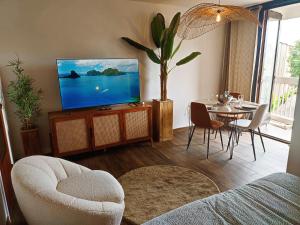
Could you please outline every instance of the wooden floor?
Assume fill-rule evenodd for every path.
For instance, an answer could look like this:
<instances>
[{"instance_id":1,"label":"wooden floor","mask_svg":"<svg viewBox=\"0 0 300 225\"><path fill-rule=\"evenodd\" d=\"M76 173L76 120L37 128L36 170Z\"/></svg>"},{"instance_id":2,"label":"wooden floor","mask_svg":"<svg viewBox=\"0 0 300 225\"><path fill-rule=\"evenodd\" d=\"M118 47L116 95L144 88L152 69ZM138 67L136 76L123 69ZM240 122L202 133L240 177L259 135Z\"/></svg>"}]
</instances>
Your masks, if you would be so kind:
<instances>
[{"instance_id":1,"label":"wooden floor","mask_svg":"<svg viewBox=\"0 0 300 225\"><path fill-rule=\"evenodd\" d=\"M251 143L250 134L244 133L241 137L239 145L234 151L233 159L229 161L229 152L223 151L221 147L219 135L216 140L211 140L209 159L206 159L206 145L203 144L203 129L196 130L189 150L186 152L187 134L187 129L179 129L174 132L174 137L172 141L160 143L154 143L153 147L148 143L142 143L111 149L105 152L96 152L68 158L67 159L92 169L98 169L107 171L117 177L133 169L145 166L167 164L181 166L193 169L206 175L213 180L219 187L221 191L225 191L234 188L275 172L286 172L288 153L288 145L269 139L264 139L266 148L266 153L264 153L258 136L255 137L257 161L254 160ZM25 224L21 215L17 209L13 216L14 224ZM228 132L223 130L224 145L228 140Z\"/></svg>"}]
</instances>

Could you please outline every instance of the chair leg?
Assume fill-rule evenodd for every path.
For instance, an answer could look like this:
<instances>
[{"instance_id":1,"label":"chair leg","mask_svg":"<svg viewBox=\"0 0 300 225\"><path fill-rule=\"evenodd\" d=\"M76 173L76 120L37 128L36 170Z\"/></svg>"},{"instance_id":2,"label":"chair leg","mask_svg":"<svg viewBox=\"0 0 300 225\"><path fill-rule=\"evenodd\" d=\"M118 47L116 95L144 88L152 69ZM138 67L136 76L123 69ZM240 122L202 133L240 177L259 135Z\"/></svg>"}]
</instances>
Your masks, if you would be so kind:
<instances>
[{"instance_id":1,"label":"chair leg","mask_svg":"<svg viewBox=\"0 0 300 225\"><path fill-rule=\"evenodd\" d=\"M237 145L239 142L239 140L241 135L241 131L238 130Z\"/></svg>"},{"instance_id":2,"label":"chair leg","mask_svg":"<svg viewBox=\"0 0 300 225\"><path fill-rule=\"evenodd\" d=\"M217 136L218 131L216 129L215 134L215 138L216 140Z\"/></svg>"},{"instance_id":3,"label":"chair leg","mask_svg":"<svg viewBox=\"0 0 300 225\"><path fill-rule=\"evenodd\" d=\"M208 137L207 150L207 158L208 160L209 151L210 137L210 129L208 129Z\"/></svg>"},{"instance_id":4,"label":"chair leg","mask_svg":"<svg viewBox=\"0 0 300 225\"><path fill-rule=\"evenodd\" d=\"M193 125L189 125L188 130L188 135L187 133L188 140L189 140L193 127Z\"/></svg>"},{"instance_id":5,"label":"chair leg","mask_svg":"<svg viewBox=\"0 0 300 225\"><path fill-rule=\"evenodd\" d=\"M238 129L236 127L235 132L236 144L238 144Z\"/></svg>"},{"instance_id":6,"label":"chair leg","mask_svg":"<svg viewBox=\"0 0 300 225\"><path fill-rule=\"evenodd\" d=\"M204 139L203 144L205 144L206 134L206 128L204 128L204 134L203 141Z\"/></svg>"},{"instance_id":7,"label":"chair leg","mask_svg":"<svg viewBox=\"0 0 300 225\"><path fill-rule=\"evenodd\" d=\"M188 140L187 149L186 149L187 151L189 147L194 133L196 127L195 125L192 129L191 133Z\"/></svg>"},{"instance_id":8,"label":"chair leg","mask_svg":"<svg viewBox=\"0 0 300 225\"><path fill-rule=\"evenodd\" d=\"M224 150L224 147L222 135L221 128L219 128L220 137L222 146L222 150Z\"/></svg>"},{"instance_id":9,"label":"chair leg","mask_svg":"<svg viewBox=\"0 0 300 225\"><path fill-rule=\"evenodd\" d=\"M254 141L254 131L250 130L251 136L252 145L254 157L255 162L256 160L256 155Z\"/></svg>"},{"instance_id":10,"label":"chair leg","mask_svg":"<svg viewBox=\"0 0 300 225\"><path fill-rule=\"evenodd\" d=\"M227 147L226 152L229 150L231 138L232 138L233 130L233 129L232 127L230 134L228 143Z\"/></svg>"},{"instance_id":11,"label":"chair leg","mask_svg":"<svg viewBox=\"0 0 300 225\"><path fill-rule=\"evenodd\" d=\"M266 152L264 143L261 132L259 127L258 126L258 130L260 137L263 148L264 152Z\"/></svg>"}]
</instances>

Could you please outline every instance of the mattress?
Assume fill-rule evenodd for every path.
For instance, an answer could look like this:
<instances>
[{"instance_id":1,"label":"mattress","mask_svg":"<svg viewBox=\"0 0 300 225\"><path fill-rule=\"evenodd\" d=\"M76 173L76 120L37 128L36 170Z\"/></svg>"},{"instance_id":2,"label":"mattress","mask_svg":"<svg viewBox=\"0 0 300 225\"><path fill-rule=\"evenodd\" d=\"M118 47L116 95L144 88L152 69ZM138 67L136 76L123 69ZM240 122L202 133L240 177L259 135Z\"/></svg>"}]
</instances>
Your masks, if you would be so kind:
<instances>
[{"instance_id":1,"label":"mattress","mask_svg":"<svg viewBox=\"0 0 300 225\"><path fill-rule=\"evenodd\" d=\"M300 224L300 178L290 174L282 173L276 173L235 189L211 196L202 200L198 200L171 211L153 219L142 225L198 225L205 224L216 225L239 224L277 225Z\"/></svg>"}]
</instances>

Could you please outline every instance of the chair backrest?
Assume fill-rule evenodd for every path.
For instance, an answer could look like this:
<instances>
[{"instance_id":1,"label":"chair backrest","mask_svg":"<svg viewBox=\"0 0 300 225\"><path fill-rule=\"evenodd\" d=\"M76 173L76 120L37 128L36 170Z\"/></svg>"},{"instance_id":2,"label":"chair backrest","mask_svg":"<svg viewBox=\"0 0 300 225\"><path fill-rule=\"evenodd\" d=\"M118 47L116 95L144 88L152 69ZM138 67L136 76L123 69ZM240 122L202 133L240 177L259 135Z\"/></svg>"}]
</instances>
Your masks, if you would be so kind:
<instances>
[{"instance_id":1,"label":"chair backrest","mask_svg":"<svg viewBox=\"0 0 300 225\"><path fill-rule=\"evenodd\" d=\"M209 114L205 105L201 103L196 102L192 102L191 105L191 119L192 123L194 123L197 127L206 128L210 128L211 126L211 120Z\"/></svg>"},{"instance_id":2,"label":"chair backrest","mask_svg":"<svg viewBox=\"0 0 300 225\"><path fill-rule=\"evenodd\" d=\"M268 104L264 104L260 105L255 113L255 114L249 126L250 129L257 129L262 123L264 119L264 117L268 107Z\"/></svg>"},{"instance_id":3,"label":"chair backrest","mask_svg":"<svg viewBox=\"0 0 300 225\"><path fill-rule=\"evenodd\" d=\"M234 98L238 99L238 98L241 94L242 93L234 92L230 92L230 95Z\"/></svg>"}]
</instances>

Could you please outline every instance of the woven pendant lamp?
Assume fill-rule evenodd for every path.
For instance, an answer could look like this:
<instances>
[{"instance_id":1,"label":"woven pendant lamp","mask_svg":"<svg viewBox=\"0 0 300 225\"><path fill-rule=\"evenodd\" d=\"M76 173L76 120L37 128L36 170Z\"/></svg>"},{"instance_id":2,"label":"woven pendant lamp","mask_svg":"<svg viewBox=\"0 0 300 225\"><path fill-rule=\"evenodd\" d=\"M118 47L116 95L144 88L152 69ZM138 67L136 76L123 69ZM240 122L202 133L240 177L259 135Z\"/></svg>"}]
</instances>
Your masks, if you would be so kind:
<instances>
[{"instance_id":1,"label":"woven pendant lamp","mask_svg":"<svg viewBox=\"0 0 300 225\"><path fill-rule=\"evenodd\" d=\"M192 39L200 36L214 29L218 26L225 24L232 21L245 20L252 22L259 25L259 22L256 15L249 10L245 8L237 6L216 4L210 3L201 3L191 8L183 14L177 34L180 38L185 39Z\"/></svg>"}]
</instances>

